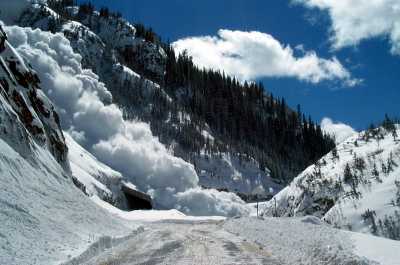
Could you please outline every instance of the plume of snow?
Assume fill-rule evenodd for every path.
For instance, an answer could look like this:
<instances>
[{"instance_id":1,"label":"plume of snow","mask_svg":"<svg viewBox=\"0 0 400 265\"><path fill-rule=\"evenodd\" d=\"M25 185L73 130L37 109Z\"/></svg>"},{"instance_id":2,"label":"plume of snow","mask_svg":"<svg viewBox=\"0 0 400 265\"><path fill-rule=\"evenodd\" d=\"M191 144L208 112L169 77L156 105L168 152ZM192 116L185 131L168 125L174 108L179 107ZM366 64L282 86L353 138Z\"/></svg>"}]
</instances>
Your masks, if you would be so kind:
<instances>
[{"instance_id":1,"label":"plume of snow","mask_svg":"<svg viewBox=\"0 0 400 265\"><path fill-rule=\"evenodd\" d=\"M357 133L352 127L343 123L337 122L339 123L335 123L329 118L325 117L321 122L321 129L327 133L335 137L335 140L337 144L342 143L343 141Z\"/></svg>"},{"instance_id":2,"label":"plume of snow","mask_svg":"<svg viewBox=\"0 0 400 265\"><path fill-rule=\"evenodd\" d=\"M148 124L124 120L121 110L112 103L112 96L105 86L92 71L83 69L81 65L81 56L74 53L68 40L62 34L53 34L35 29L13 26L4 28L9 35L9 40L21 55L26 58L37 72L41 80L41 87L58 108L61 115L63 129L69 132L74 139L95 155L98 159L121 172L142 190L152 195L157 205L169 208L177 208L194 215L198 214L217 215L234 215L245 213L247 209L244 204L236 195L213 191L198 189L198 177L192 165L170 154L157 138L153 136Z\"/></svg>"}]
</instances>

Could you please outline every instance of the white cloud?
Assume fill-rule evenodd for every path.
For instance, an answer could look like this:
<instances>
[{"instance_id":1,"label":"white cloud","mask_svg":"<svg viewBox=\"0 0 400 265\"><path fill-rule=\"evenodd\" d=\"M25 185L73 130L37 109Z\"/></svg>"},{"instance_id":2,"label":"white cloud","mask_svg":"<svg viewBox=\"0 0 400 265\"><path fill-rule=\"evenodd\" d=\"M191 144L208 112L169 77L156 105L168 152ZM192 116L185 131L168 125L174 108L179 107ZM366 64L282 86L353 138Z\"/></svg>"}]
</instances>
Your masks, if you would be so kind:
<instances>
[{"instance_id":1,"label":"white cloud","mask_svg":"<svg viewBox=\"0 0 400 265\"><path fill-rule=\"evenodd\" d=\"M191 37L179 40L173 43L173 47L179 52L187 51L197 65L201 67L211 68L217 70L223 70L227 74L236 76L242 80L246 79L251 80L263 77L292 77L312 83L317 83L327 80L340 80L347 86L353 86L360 82L360 80L353 79L350 73L339 61L336 57L329 59L319 58L314 51L303 51L303 56L295 57L293 48L282 44L272 36L268 34L254 31L250 32L223 30L218 30L218 36L209 36Z\"/></svg>"},{"instance_id":2,"label":"white cloud","mask_svg":"<svg viewBox=\"0 0 400 265\"><path fill-rule=\"evenodd\" d=\"M329 118L324 118L321 122L321 127L323 131L335 137L335 139L337 144L342 142L348 138L356 133L357 133L352 127L343 123L337 122L339 123L335 123Z\"/></svg>"},{"instance_id":3,"label":"white cloud","mask_svg":"<svg viewBox=\"0 0 400 265\"><path fill-rule=\"evenodd\" d=\"M37 72L41 81L41 88L58 108L61 118L63 129L67 131L81 144L99 159L122 173L142 190L153 195L156 204L168 208L178 208L192 214L233 215L246 212L246 205L235 195L209 190L201 190L198 186L198 177L192 165L172 155L168 151L151 132L149 125L144 123L124 120L121 110L112 103L112 96L103 83L99 82L98 78L92 71L82 69L80 55L74 53L69 42L63 35L13 26L5 28L10 42L16 49L33 67ZM208 198L203 208L199 206L198 197Z\"/></svg>"},{"instance_id":4,"label":"white cloud","mask_svg":"<svg viewBox=\"0 0 400 265\"><path fill-rule=\"evenodd\" d=\"M311 8L317 8L328 12L332 22L331 31L332 35L331 39L333 43L333 48L338 49L348 46L353 46L358 44L363 40L380 36L389 38L391 46L391 53L400 55L400 0L309 0L293 0L294 3L299 3Z\"/></svg>"}]
</instances>

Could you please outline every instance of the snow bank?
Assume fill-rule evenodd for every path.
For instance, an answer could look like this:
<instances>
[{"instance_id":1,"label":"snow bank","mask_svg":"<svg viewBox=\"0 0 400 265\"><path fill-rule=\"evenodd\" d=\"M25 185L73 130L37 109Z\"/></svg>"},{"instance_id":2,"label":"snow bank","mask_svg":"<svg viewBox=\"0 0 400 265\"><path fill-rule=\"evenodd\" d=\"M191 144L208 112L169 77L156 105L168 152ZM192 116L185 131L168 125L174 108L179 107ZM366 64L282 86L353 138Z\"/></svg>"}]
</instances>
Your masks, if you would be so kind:
<instances>
[{"instance_id":1,"label":"snow bank","mask_svg":"<svg viewBox=\"0 0 400 265\"><path fill-rule=\"evenodd\" d=\"M249 218L229 219L223 226L226 230L243 238L247 241L251 241L257 243L263 250L271 253L271 257L280 257L280 264L326 265L327 264L341 264L345 265L356 264L367 264L395 265L399 264L400 256L399 252L400 246L400 242L352 232L338 230L326 225L317 224L313 224L314 217L307 217L300 218L267 218L263 219L255 218Z\"/></svg>"},{"instance_id":2,"label":"snow bank","mask_svg":"<svg viewBox=\"0 0 400 265\"><path fill-rule=\"evenodd\" d=\"M399 252L400 246L400 242L367 235L359 233L349 233L351 238L354 243L354 253L361 257L364 257L368 259L379 263L383 265L398 265L400 260L400 256Z\"/></svg>"},{"instance_id":3,"label":"snow bank","mask_svg":"<svg viewBox=\"0 0 400 265\"><path fill-rule=\"evenodd\" d=\"M111 103L112 99L111 94L104 85L92 71L83 69L81 65L81 56L73 52L69 42L63 35L13 26L6 28L11 43L16 47L17 51L25 57L38 73L44 91L59 109L63 127L80 144L95 155L98 159L119 171L142 190L152 195L157 205L167 208L179 208L191 214L233 215L247 213L245 204L235 196L213 191L203 191L198 188L198 177L192 165L171 155L168 151L151 132L148 124L137 122L124 121L121 110L115 105ZM206 211L200 206L197 200L199 196L207 198Z\"/></svg>"},{"instance_id":4,"label":"snow bank","mask_svg":"<svg viewBox=\"0 0 400 265\"><path fill-rule=\"evenodd\" d=\"M91 199L97 204L109 212L113 215L117 216L122 219L132 221L149 222L153 222L167 220L180 220L193 221L216 220L224 220L224 217L216 216L189 216L175 209L167 210L138 210L127 212L128 211L123 211L102 200L98 196L93 196Z\"/></svg>"},{"instance_id":5,"label":"snow bank","mask_svg":"<svg viewBox=\"0 0 400 265\"><path fill-rule=\"evenodd\" d=\"M78 255L92 242L101 236L127 235L134 226L133 222L130 229L118 219L111 216L105 211L95 205L80 191L74 186L62 168L48 151L36 146L34 155L29 161L25 159L0 138L0 170L1 174L0 183L1 188L0 199L0 264L58 264L72 256Z\"/></svg>"}]
</instances>

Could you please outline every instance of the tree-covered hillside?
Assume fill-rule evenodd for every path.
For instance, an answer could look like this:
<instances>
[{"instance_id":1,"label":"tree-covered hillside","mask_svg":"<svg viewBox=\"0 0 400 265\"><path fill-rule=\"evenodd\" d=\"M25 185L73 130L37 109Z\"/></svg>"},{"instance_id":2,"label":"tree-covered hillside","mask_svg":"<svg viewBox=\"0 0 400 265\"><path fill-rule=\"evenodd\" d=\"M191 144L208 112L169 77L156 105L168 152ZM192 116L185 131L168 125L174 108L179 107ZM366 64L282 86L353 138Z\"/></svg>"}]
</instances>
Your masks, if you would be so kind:
<instances>
[{"instance_id":1,"label":"tree-covered hillside","mask_svg":"<svg viewBox=\"0 0 400 265\"><path fill-rule=\"evenodd\" d=\"M196 165L196 157L203 153L210 156L226 153L234 154L244 160L255 159L261 170L270 170L271 176L282 182L287 182L334 147L334 140L322 132L320 126L304 115L299 106L296 111L289 108L283 98L276 98L260 84L252 82L243 82L217 71L198 68L187 54L176 54L171 46L163 41L154 31L138 23L134 25L136 37L143 41L134 48L130 46L106 48L104 57L111 57L141 75L139 82L126 79L122 85L116 86L114 78L102 78L113 94L113 99L123 110L126 118L143 120L150 123L153 133L158 136L163 143L171 147L175 154ZM107 7L102 7L99 12L94 12L94 6L89 3L80 5L78 12L72 12L70 7L75 2L71 0L49 1L50 7L62 15L52 26L55 31L59 31L64 20L72 20L79 21L95 33L101 31L99 21L121 25L126 23L118 13L110 12ZM147 80L152 80L160 86L150 91L146 90ZM107 74L95 71L101 78ZM204 131L211 133L212 137L205 136ZM89 69L94 67L88 64Z\"/></svg>"}]
</instances>

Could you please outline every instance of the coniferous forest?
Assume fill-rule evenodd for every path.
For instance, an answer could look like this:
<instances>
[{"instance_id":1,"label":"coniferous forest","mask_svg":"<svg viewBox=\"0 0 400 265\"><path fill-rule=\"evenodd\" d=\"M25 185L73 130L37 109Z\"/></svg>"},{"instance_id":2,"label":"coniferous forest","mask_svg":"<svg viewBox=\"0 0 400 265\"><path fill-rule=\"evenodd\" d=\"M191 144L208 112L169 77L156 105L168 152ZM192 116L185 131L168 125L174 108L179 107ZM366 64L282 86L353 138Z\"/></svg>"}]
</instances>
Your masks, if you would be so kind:
<instances>
[{"instance_id":1,"label":"coniferous forest","mask_svg":"<svg viewBox=\"0 0 400 265\"><path fill-rule=\"evenodd\" d=\"M194 64L192 59L187 53L176 54L172 46L165 42L150 28L146 28L143 24L136 23L136 37L141 38L147 42L162 48L167 57L157 63L164 68L164 75L159 75L147 70L140 58L145 51L141 51L141 47L135 51L129 49L118 51L121 61L142 76L141 84L133 83L127 80L123 87L115 87L111 81L104 80L113 94L114 101L123 109L126 118L143 120L150 123L153 132L166 146L172 146L175 154L195 164L193 157L203 151L209 155L218 155L225 151L238 155L243 159L254 158L260 165L261 169L268 168L271 172L271 176L285 184L308 166L335 147L335 141L329 135L325 135L318 124L301 112L300 105L294 110L287 106L284 98L274 97L261 83L249 82L242 82L221 72L208 69L201 69ZM94 7L91 3L80 4L78 15L74 19L79 20L92 14ZM51 7L61 14L71 15L64 11L65 7L71 4L72 0L49 2ZM159 84L160 88L151 92L150 97L142 91L146 78ZM101 8L99 14L103 19L116 20L122 19L120 14L110 12L107 8ZM200 133L206 128L210 129L215 139L211 141ZM172 100L170 102L165 96L165 92Z\"/></svg>"},{"instance_id":2,"label":"coniferous forest","mask_svg":"<svg viewBox=\"0 0 400 265\"><path fill-rule=\"evenodd\" d=\"M333 139L322 132L320 126L314 123L310 117L306 118L299 105L296 111L291 110L286 104L284 98L276 98L265 90L262 83L246 82L242 83L235 79L217 71L200 69L194 65L192 59L186 54L175 55L174 50L169 46L164 47L168 55L167 69L164 84L170 95L175 95L178 88L183 88L185 97L176 98L181 104L186 112L190 113L195 121L205 121L220 138L225 140L221 151L225 148L249 155L256 158L260 163L262 167L268 167L275 177L281 178L292 177L293 173L316 161L320 156L330 151L335 145Z\"/></svg>"}]
</instances>

